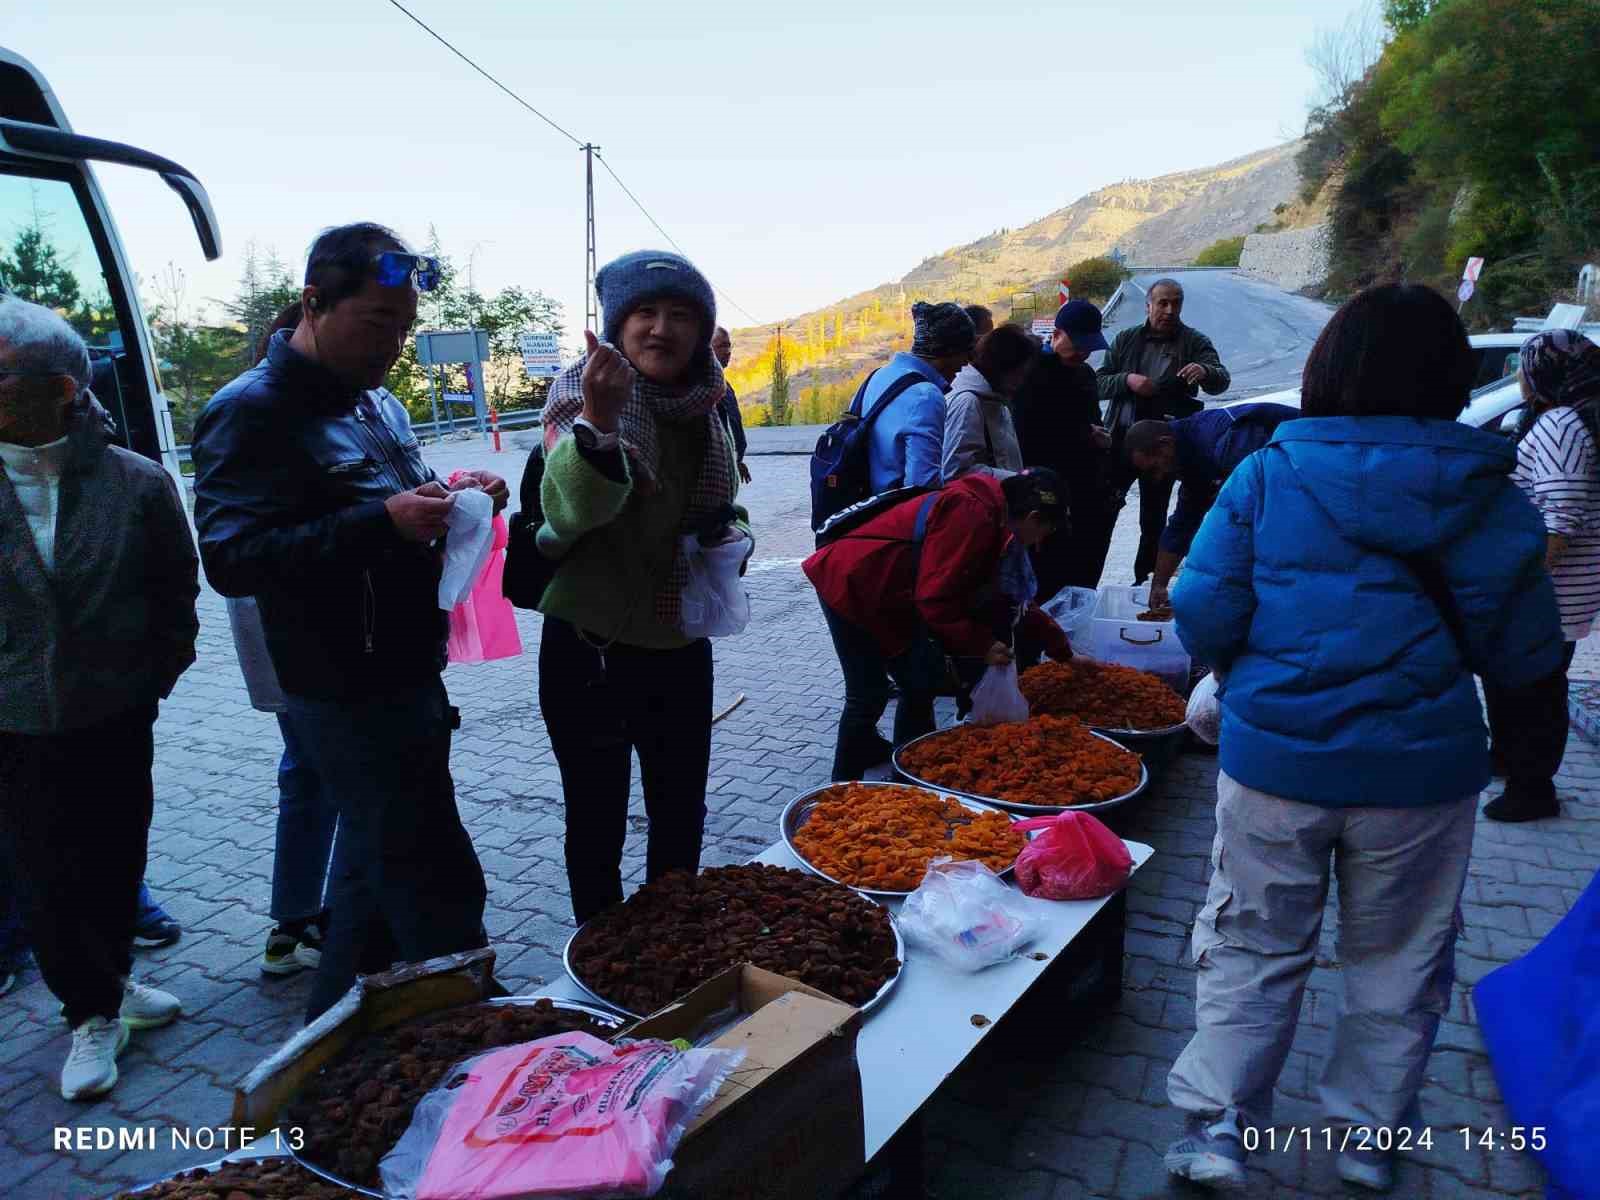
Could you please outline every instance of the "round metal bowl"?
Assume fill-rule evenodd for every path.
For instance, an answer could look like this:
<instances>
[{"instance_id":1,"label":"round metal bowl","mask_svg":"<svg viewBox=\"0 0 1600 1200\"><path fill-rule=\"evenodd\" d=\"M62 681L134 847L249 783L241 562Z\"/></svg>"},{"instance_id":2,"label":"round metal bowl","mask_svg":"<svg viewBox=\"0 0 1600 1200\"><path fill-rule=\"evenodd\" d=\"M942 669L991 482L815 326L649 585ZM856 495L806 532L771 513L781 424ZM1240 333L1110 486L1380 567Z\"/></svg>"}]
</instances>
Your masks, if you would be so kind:
<instances>
[{"instance_id":1,"label":"round metal bowl","mask_svg":"<svg viewBox=\"0 0 1600 1200\"><path fill-rule=\"evenodd\" d=\"M556 997L524 996L510 996L493 998L463 1006L454 1011L468 1011L481 1007L516 1006L531 1006L543 999L549 999L553 1008L563 1011L580 1013L615 1032L625 1029L631 1022L612 1006ZM290 1149L287 1154L298 1164L311 1173L328 1182L377 1200L386 1200L386 1193L357 1184L303 1157L301 1152Z\"/></svg>"},{"instance_id":2,"label":"round metal bowl","mask_svg":"<svg viewBox=\"0 0 1600 1200\"><path fill-rule=\"evenodd\" d=\"M1174 725L1152 730L1128 730L1091 726L1091 731L1107 737L1140 756L1153 782L1157 782L1182 751L1187 742L1188 724L1183 722Z\"/></svg>"},{"instance_id":3,"label":"round metal bowl","mask_svg":"<svg viewBox=\"0 0 1600 1200\"><path fill-rule=\"evenodd\" d=\"M897 774L913 785L1024 815L1049 815L1068 810L1095 813L1114 809L1140 796L1149 786L1150 774L1141 757L1139 783L1127 793L1101 801L1084 804L1047 806L1022 804L995 797L967 793L917 777L902 766L902 753L923 742L940 736L949 730L939 730L915 739L894 751L892 764ZM1091 734L1139 757L1136 753L1115 739L1092 729Z\"/></svg>"},{"instance_id":4,"label":"round metal bowl","mask_svg":"<svg viewBox=\"0 0 1600 1200\"><path fill-rule=\"evenodd\" d=\"M871 781L872 782L831 783L800 795L787 804L780 817L780 831L784 844L807 871L869 897L905 898L915 889L898 890L857 886L833 877L813 864L795 842L794 835L804 826L819 803L833 789L847 786L897 789L933 793L955 799L966 808L977 813L1003 811L991 803L964 796L951 790L916 785ZM1012 875L1013 866L998 873L1003 879ZM1035 833L1031 832L1022 835L1030 841Z\"/></svg>"},{"instance_id":5,"label":"round metal bowl","mask_svg":"<svg viewBox=\"0 0 1600 1200\"><path fill-rule=\"evenodd\" d=\"M605 998L586 985L576 970L572 960L572 947L587 923L570 936L563 949L562 960L567 974L576 987L612 1012L637 1020L642 1020L647 1014L638 1014L623 1008ZM900 964L899 968L859 1010L864 1015L870 1014L884 1002L904 971L906 962L906 949L904 940L893 912L886 909L896 942L896 957ZM861 896L869 903L879 903L870 896Z\"/></svg>"}]
</instances>

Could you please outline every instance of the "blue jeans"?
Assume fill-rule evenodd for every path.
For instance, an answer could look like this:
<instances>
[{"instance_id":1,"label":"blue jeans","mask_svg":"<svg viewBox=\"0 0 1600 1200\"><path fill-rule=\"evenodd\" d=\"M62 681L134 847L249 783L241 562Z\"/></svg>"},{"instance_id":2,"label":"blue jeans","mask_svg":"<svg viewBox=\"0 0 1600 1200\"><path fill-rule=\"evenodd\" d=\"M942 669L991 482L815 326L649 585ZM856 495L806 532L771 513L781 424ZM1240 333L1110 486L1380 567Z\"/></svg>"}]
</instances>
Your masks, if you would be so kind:
<instances>
[{"instance_id":1,"label":"blue jeans","mask_svg":"<svg viewBox=\"0 0 1600 1200\"><path fill-rule=\"evenodd\" d=\"M921 632L908 650L892 659L886 659L873 636L823 605L823 609L845 681L845 698L838 729L832 779L839 782L860 779L862 772L882 760L878 724L890 697L889 683L891 676L901 690L894 722L894 744L898 746L935 729L934 698L945 682L946 664L944 653L926 632Z\"/></svg>"},{"instance_id":2,"label":"blue jeans","mask_svg":"<svg viewBox=\"0 0 1600 1200\"><path fill-rule=\"evenodd\" d=\"M330 892L329 879L338 877L343 865L336 862L330 871L330 852L334 851L338 814L290 721L281 713L278 718L284 746L278 769L279 799L270 916L279 925L305 921L319 916L326 906L325 893Z\"/></svg>"},{"instance_id":3,"label":"blue jeans","mask_svg":"<svg viewBox=\"0 0 1600 1200\"><path fill-rule=\"evenodd\" d=\"M482 917L487 892L481 866L458 812L448 763L454 714L440 678L422 686L367 699L327 700L287 696L287 716L295 740L338 812L339 864L332 880L331 921L308 1005L308 1021L316 1018L348 990L358 974L383 970L395 961L414 962L486 946Z\"/></svg>"}]
</instances>

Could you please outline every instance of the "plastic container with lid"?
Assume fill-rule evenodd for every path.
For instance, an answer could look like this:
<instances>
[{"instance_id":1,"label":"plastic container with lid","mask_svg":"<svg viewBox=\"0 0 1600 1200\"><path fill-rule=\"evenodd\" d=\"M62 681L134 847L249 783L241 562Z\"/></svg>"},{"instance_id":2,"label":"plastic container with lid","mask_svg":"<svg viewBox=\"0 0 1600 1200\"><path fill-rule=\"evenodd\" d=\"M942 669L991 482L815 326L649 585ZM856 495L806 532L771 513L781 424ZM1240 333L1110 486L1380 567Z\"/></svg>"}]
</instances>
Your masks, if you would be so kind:
<instances>
[{"instance_id":1,"label":"plastic container with lid","mask_svg":"<svg viewBox=\"0 0 1600 1200\"><path fill-rule=\"evenodd\" d=\"M1192 660L1178 637L1175 621L1140 621L1137 614L1148 610L1149 586L1101 585L1093 612L1074 641L1074 647L1090 658L1127 666L1156 675L1181 695L1187 695Z\"/></svg>"}]
</instances>

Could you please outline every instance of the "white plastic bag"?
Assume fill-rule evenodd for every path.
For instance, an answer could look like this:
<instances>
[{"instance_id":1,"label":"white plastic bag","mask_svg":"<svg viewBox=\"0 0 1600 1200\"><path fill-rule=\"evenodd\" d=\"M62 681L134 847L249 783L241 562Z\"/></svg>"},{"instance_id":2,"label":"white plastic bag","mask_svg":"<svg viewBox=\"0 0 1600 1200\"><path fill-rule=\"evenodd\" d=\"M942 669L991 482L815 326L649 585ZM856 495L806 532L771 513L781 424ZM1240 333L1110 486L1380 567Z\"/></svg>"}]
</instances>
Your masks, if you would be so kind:
<instances>
[{"instance_id":1,"label":"white plastic bag","mask_svg":"<svg viewBox=\"0 0 1600 1200\"><path fill-rule=\"evenodd\" d=\"M452 610L470 595L491 550L493 539L493 500L485 491L472 489L451 493L456 499L446 519L449 530L445 545L445 556L438 594L438 606L445 611Z\"/></svg>"},{"instance_id":2,"label":"white plastic bag","mask_svg":"<svg viewBox=\"0 0 1600 1200\"><path fill-rule=\"evenodd\" d=\"M920 886L907 897L897 920L903 934L912 944L930 950L949 965L971 973L1013 957L1037 934L1038 922L1024 898L983 863L975 860L955 861L945 856L932 860Z\"/></svg>"},{"instance_id":3,"label":"white plastic bag","mask_svg":"<svg viewBox=\"0 0 1600 1200\"><path fill-rule=\"evenodd\" d=\"M705 547L695 535L685 535L680 543L688 565L689 578L681 596L681 630L687 637L719 637L741 633L750 621L750 605L740 571L753 549L752 541L740 530L732 529L727 540Z\"/></svg>"},{"instance_id":4,"label":"white plastic bag","mask_svg":"<svg viewBox=\"0 0 1600 1200\"><path fill-rule=\"evenodd\" d=\"M457 1066L417 1104L406 1132L379 1164L385 1194L403 1200L520 1200L536 1197L630 1197L655 1195L672 1168L672 1155L689 1124L715 1098L721 1085L745 1057L744 1049L683 1049L658 1040L607 1042L577 1031L489 1051Z\"/></svg>"},{"instance_id":5,"label":"white plastic bag","mask_svg":"<svg viewBox=\"0 0 1600 1200\"><path fill-rule=\"evenodd\" d=\"M1039 607L1056 622L1073 644L1076 652L1080 634L1086 629L1088 621L1093 615L1098 598L1097 590L1067 586Z\"/></svg>"},{"instance_id":6,"label":"white plastic bag","mask_svg":"<svg viewBox=\"0 0 1600 1200\"><path fill-rule=\"evenodd\" d=\"M1030 714L1029 703L1020 691L1016 666L1014 661L1002 667L989 666L972 691L972 710L968 718L969 724L988 725L1026 721Z\"/></svg>"},{"instance_id":7,"label":"white plastic bag","mask_svg":"<svg viewBox=\"0 0 1600 1200\"><path fill-rule=\"evenodd\" d=\"M1198 738L1209 745L1215 746L1219 743L1222 717L1218 693L1220 682L1216 673L1212 672L1198 683L1189 697L1186 713L1186 723Z\"/></svg>"}]
</instances>

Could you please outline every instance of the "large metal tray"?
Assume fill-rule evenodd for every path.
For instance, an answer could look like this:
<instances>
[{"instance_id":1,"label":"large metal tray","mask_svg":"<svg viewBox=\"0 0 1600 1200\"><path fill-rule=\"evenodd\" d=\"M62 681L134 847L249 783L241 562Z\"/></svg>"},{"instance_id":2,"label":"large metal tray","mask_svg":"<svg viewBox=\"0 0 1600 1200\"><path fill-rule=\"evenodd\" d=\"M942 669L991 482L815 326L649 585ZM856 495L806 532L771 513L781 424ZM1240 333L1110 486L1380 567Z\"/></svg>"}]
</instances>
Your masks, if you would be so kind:
<instances>
[{"instance_id":1,"label":"large metal tray","mask_svg":"<svg viewBox=\"0 0 1600 1200\"><path fill-rule=\"evenodd\" d=\"M1150 776L1141 756L1139 782L1132 790L1119 796L1087 804L1050 806L1025 804L1008 801L1001 798L967 793L917 777L902 766L902 754L910 748L930 739L938 737L949 730L939 730L915 739L896 749L892 758L893 769L904 779L914 785L1023 815L1049 815L1068 810L1095 813L1114 809L1140 796L1149 786ZM1136 753L1115 739L1092 729L1091 734L1139 757Z\"/></svg>"},{"instance_id":2,"label":"large metal tray","mask_svg":"<svg viewBox=\"0 0 1600 1200\"><path fill-rule=\"evenodd\" d=\"M559 1010L584 1014L615 1031L621 1031L631 1022L613 1006L592 1004L579 1000L557 997L523 996L510 996L493 998L460 1007L457 1011L467 1011L486 1006L531 1006L543 999L549 999L553 1007ZM352 1182L331 1171L308 1160L299 1152L291 1149L288 1154L298 1164L324 1180L377 1200L386 1200L386 1194Z\"/></svg>"},{"instance_id":3,"label":"large metal tray","mask_svg":"<svg viewBox=\"0 0 1600 1200\"><path fill-rule=\"evenodd\" d=\"M859 787L888 788L932 793L953 798L965 807L977 813L1003 811L989 802L982 802L950 790L917 785L870 781L869 782L831 783L814 789L796 797L787 804L780 817L780 832L784 843L794 857L810 872L869 897L884 897L903 898L910 895L913 889L900 890L862 887L837 879L813 864L795 842L794 835L803 827L818 804L826 794L839 787ZM1009 867L998 873L1003 878L1010 878L1015 867ZM1032 832L1022 835L1029 841L1036 835Z\"/></svg>"},{"instance_id":4,"label":"large metal tray","mask_svg":"<svg viewBox=\"0 0 1600 1200\"><path fill-rule=\"evenodd\" d=\"M614 1014L619 1014L633 1020L641 1020L649 1014L640 1014L627 1010L605 998L586 985L576 970L572 960L572 948L576 940L586 927L586 923L569 937L563 949L563 965L570 980L585 994ZM900 964L899 968L859 1010L865 1017L884 1003L906 968L906 946L893 912L886 909L896 941L896 957ZM871 897L863 895L862 899L875 904L880 903Z\"/></svg>"}]
</instances>

